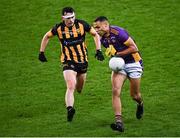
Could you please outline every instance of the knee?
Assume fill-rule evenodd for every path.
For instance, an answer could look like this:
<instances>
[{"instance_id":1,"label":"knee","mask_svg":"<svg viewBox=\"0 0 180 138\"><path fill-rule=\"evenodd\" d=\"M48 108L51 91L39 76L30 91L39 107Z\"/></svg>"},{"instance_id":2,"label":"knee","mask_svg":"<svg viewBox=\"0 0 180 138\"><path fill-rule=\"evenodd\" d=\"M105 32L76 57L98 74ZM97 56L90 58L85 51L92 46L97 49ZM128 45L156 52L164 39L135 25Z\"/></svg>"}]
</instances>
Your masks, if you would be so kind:
<instances>
[{"instance_id":1,"label":"knee","mask_svg":"<svg viewBox=\"0 0 180 138\"><path fill-rule=\"evenodd\" d=\"M118 97L120 97L120 89L115 87L113 89L112 87L112 92L113 96Z\"/></svg>"},{"instance_id":2,"label":"knee","mask_svg":"<svg viewBox=\"0 0 180 138\"><path fill-rule=\"evenodd\" d=\"M74 91L76 87L75 84L76 83L72 81L68 81L70 82L67 82L67 89L71 91Z\"/></svg>"},{"instance_id":3,"label":"knee","mask_svg":"<svg viewBox=\"0 0 180 138\"><path fill-rule=\"evenodd\" d=\"M66 88L70 91L74 91L75 89L75 87L74 86L70 86Z\"/></svg>"}]
</instances>

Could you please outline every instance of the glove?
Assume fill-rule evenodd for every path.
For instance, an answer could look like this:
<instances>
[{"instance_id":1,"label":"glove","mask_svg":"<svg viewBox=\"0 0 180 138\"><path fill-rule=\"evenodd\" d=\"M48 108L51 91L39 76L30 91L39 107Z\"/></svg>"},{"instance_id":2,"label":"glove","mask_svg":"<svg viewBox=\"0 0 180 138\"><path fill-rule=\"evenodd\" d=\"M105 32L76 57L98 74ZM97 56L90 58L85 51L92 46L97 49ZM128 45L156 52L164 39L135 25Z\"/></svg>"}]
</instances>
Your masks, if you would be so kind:
<instances>
[{"instance_id":1,"label":"glove","mask_svg":"<svg viewBox=\"0 0 180 138\"><path fill-rule=\"evenodd\" d=\"M95 58L98 60L103 61L104 59L104 57L101 51L102 50L96 50Z\"/></svg>"},{"instance_id":2,"label":"glove","mask_svg":"<svg viewBox=\"0 0 180 138\"><path fill-rule=\"evenodd\" d=\"M40 52L39 55L39 60L42 62L47 62L47 60L44 54L44 52Z\"/></svg>"},{"instance_id":3,"label":"glove","mask_svg":"<svg viewBox=\"0 0 180 138\"><path fill-rule=\"evenodd\" d=\"M111 57L115 55L117 52L113 46L114 45L108 45L110 46L106 49L105 54L107 57Z\"/></svg>"}]
</instances>

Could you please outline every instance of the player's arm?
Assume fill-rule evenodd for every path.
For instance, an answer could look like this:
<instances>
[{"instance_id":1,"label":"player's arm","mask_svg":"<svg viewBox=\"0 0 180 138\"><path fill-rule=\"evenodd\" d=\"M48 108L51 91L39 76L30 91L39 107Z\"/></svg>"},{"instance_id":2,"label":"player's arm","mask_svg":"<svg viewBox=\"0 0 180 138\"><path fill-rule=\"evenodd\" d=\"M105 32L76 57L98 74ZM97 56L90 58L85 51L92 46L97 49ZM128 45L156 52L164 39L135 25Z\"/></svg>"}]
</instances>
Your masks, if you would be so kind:
<instances>
[{"instance_id":1,"label":"player's arm","mask_svg":"<svg viewBox=\"0 0 180 138\"><path fill-rule=\"evenodd\" d=\"M104 57L101 51L101 46L100 37L92 26L91 26L86 22L81 20L80 22L84 25L84 28L86 32L88 32L93 36L96 47L96 52L95 57L98 58L96 59L101 61L104 60Z\"/></svg>"},{"instance_id":2,"label":"player's arm","mask_svg":"<svg viewBox=\"0 0 180 138\"><path fill-rule=\"evenodd\" d=\"M90 32L91 35L93 36L96 47L96 52L95 57L99 60L101 61L104 60L104 57L101 51L101 46L100 37L93 27L91 27Z\"/></svg>"},{"instance_id":3,"label":"player's arm","mask_svg":"<svg viewBox=\"0 0 180 138\"><path fill-rule=\"evenodd\" d=\"M116 55L124 56L129 54L134 53L138 51L137 47L134 41L130 36L124 43L124 46L125 44L128 48L127 49L120 52L117 52Z\"/></svg>"},{"instance_id":4,"label":"player's arm","mask_svg":"<svg viewBox=\"0 0 180 138\"><path fill-rule=\"evenodd\" d=\"M96 50L101 50L101 46L100 37L93 27L91 27L90 32L91 35L93 36L96 47Z\"/></svg>"},{"instance_id":5,"label":"player's arm","mask_svg":"<svg viewBox=\"0 0 180 138\"><path fill-rule=\"evenodd\" d=\"M53 35L51 31L52 30L49 31L44 35L42 39L40 48L40 52L44 52L48 43L50 38L54 36Z\"/></svg>"},{"instance_id":6,"label":"player's arm","mask_svg":"<svg viewBox=\"0 0 180 138\"><path fill-rule=\"evenodd\" d=\"M101 50L101 46L100 37L93 27L89 25L86 21L82 20L79 20L79 22L81 22L83 24L85 31L89 33L93 36L96 47L96 50Z\"/></svg>"},{"instance_id":7,"label":"player's arm","mask_svg":"<svg viewBox=\"0 0 180 138\"><path fill-rule=\"evenodd\" d=\"M51 31L51 30L47 32L43 37L41 41L40 51L39 56L39 60L42 62L47 62L47 60L44 54L46 48L48 44L50 38L54 36L53 35Z\"/></svg>"}]
</instances>

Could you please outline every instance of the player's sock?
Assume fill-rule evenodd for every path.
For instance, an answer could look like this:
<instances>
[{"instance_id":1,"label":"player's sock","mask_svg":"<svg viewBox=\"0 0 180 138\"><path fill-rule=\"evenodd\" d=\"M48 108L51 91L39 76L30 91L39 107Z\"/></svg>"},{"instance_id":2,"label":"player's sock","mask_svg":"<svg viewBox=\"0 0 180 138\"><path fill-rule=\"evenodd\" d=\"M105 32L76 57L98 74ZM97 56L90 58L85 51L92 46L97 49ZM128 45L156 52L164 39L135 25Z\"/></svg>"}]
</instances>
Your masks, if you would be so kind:
<instances>
[{"instance_id":1,"label":"player's sock","mask_svg":"<svg viewBox=\"0 0 180 138\"><path fill-rule=\"evenodd\" d=\"M71 106L68 106L67 109L67 121L71 122L75 113L75 109Z\"/></svg>"},{"instance_id":2,"label":"player's sock","mask_svg":"<svg viewBox=\"0 0 180 138\"><path fill-rule=\"evenodd\" d=\"M142 102L137 104L136 117L137 119L141 119L143 115L144 111L143 101L140 101Z\"/></svg>"},{"instance_id":3,"label":"player's sock","mask_svg":"<svg viewBox=\"0 0 180 138\"><path fill-rule=\"evenodd\" d=\"M142 98L137 99L133 98L133 100L134 100L139 104L141 104L143 102Z\"/></svg>"},{"instance_id":4,"label":"player's sock","mask_svg":"<svg viewBox=\"0 0 180 138\"><path fill-rule=\"evenodd\" d=\"M122 122L122 118L121 115L115 115L115 118L116 122Z\"/></svg>"}]
</instances>

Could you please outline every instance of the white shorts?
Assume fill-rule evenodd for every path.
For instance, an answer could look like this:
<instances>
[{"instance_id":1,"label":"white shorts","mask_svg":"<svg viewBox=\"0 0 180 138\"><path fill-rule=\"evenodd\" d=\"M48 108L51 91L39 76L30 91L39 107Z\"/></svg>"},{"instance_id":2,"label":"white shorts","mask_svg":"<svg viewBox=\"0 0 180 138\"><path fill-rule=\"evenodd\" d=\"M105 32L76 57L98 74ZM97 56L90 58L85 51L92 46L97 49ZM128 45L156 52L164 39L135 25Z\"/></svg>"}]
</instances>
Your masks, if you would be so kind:
<instances>
[{"instance_id":1,"label":"white shorts","mask_svg":"<svg viewBox=\"0 0 180 138\"><path fill-rule=\"evenodd\" d=\"M131 63L125 64L124 69L118 72L119 73L123 74L130 78L140 78L142 76L143 72L143 68L141 64L139 63L141 62L134 62L136 63Z\"/></svg>"}]
</instances>

